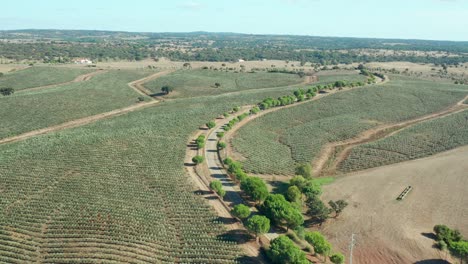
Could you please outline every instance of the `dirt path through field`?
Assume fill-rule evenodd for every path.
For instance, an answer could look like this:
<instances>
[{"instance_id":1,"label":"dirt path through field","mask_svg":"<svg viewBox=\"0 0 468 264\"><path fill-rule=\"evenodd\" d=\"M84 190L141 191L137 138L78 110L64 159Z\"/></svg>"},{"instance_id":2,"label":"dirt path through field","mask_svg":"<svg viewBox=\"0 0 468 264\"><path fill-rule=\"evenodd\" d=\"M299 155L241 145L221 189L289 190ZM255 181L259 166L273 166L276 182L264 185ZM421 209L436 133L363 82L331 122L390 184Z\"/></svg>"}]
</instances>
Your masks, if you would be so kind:
<instances>
[{"instance_id":1,"label":"dirt path through field","mask_svg":"<svg viewBox=\"0 0 468 264\"><path fill-rule=\"evenodd\" d=\"M110 112L101 113L96 115L86 117L74 120L64 123L57 125L35 130L12 137L6 138L0 140L0 144L15 142L27 139L36 136L70 128L72 128L85 125L99 120L116 116L151 106L159 102L160 101L151 101L149 102L141 103L127 107L110 111Z\"/></svg>"},{"instance_id":2,"label":"dirt path through field","mask_svg":"<svg viewBox=\"0 0 468 264\"><path fill-rule=\"evenodd\" d=\"M149 96L154 99L152 96L153 92L144 87L144 83L146 83L153 80L158 78L169 74L175 71L176 70L165 70L167 71L158 72L149 76L129 83L128 85L138 93L141 95L145 96Z\"/></svg>"},{"instance_id":3,"label":"dirt path through field","mask_svg":"<svg viewBox=\"0 0 468 264\"><path fill-rule=\"evenodd\" d=\"M234 148L232 143L232 139L236 134L237 131L248 123L260 117L269 113L288 108L293 107L313 101L318 100L327 96L337 93L345 92L365 87L370 87L368 86L361 87L345 88L341 90L336 89L332 90L325 94L321 94L319 93L314 97L310 100L302 101L304 102L299 102L289 105L280 107L276 107L272 108L262 111L255 115L252 115L246 118L235 125L232 129L225 133L224 139L227 144L226 150L227 156L232 157L236 160L242 160L243 158L241 154L234 151ZM385 76L385 79L377 78L378 82L373 85L382 85L388 82L389 80L388 76Z\"/></svg>"},{"instance_id":4,"label":"dirt path through field","mask_svg":"<svg viewBox=\"0 0 468 264\"><path fill-rule=\"evenodd\" d=\"M445 117L445 116L460 112L468 109L468 105L464 104L468 97L467 95L465 98L453 105L441 111L402 122L382 125L365 131L358 135L357 137L342 141L334 142L325 145L318 156L313 163L314 175L328 175L335 174L339 164L347 158L353 148L359 145L391 136L412 125L434 119ZM336 154L337 147L341 150ZM337 157L332 160L334 156Z\"/></svg>"},{"instance_id":5,"label":"dirt path through field","mask_svg":"<svg viewBox=\"0 0 468 264\"><path fill-rule=\"evenodd\" d=\"M44 89L56 87L73 83L80 82L88 81L94 76L100 74L106 73L107 71L100 69L99 70L89 73L81 75L75 78L74 80L62 83L48 85L24 89L17 91L17 93L27 92L31 91L35 91Z\"/></svg>"},{"instance_id":6,"label":"dirt path through field","mask_svg":"<svg viewBox=\"0 0 468 264\"><path fill-rule=\"evenodd\" d=\"M129 112L135 111L141 109L154 105L160 101L154 99L149 102L143 102L123 108L114 110L107 112L94 115L74 120L57 125L44 128L27 132L19 135L8 138L0 139L0 144L10 143L19 141L27 139L36 136L70 128L82 126L103 119L125 114ZM143 86L144 83L157 78L168 74L173 71L167 71L159 72L150 76L131 82L127 85L142 95L147 95L138 89ZM98 71L85 75L87 76L83 75L75 79L75 80L79 79L85 81L90 79L94 75L102 73L104 71ZM33 89L40 88L41 87L37 87Z\"/></svg>"}]
</instances>

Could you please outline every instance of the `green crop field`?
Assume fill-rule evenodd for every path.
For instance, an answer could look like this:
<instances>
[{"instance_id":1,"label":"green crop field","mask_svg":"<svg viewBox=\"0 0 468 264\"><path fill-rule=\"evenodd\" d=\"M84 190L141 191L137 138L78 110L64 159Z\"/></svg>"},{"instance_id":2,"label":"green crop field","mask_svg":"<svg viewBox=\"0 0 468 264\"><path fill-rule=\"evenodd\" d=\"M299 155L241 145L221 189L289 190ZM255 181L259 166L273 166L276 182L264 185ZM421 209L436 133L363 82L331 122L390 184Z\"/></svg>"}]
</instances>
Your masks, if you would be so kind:
<instances>
[{"instance_id":1,"label":"green crop field","mask_svg":"<svg viewBox=\"0 0 468 264\"><path fill-rule=\"evenodd\" d=\"M468 144L468 110L460 113L437 119L424 122L405 129L398 133L390 137L353 148L348 158L339 165L339 170L345 172L365 169L425 157L461 146Z\"/></svg>"},{"instance_id":2,"label":"green crop field","mask_svg":"<svg viewBox=\"0 0 468 264\"><path fill-rule=\"evenodd\" d=\"M174 87L174 98L187 97L192 97L206 95L213 95L237 91L262 88L275 87L279 87L301 83L304 80L295 74L273 73L262 72L250 73L242 73L226 72L210 70L181 70L145 84L146 87L155 93L161 93L161 86L168 85ZM214 87L216 82L222 85L218 88Z\"/></svg>"},{"instance_id":3,"label":"green crop field","mask_svg":"<svg viewBox=\"0 0 468 264\"><path fill-rule=\"evenodd\" d=\"M146 71L111 71L109 72L94 76L91 80L84 82L79 82L42 90L35 91L31 91L0 97L0 116L2 116L0 131L0 138L16 135L25 132L58 124L75 119L92 115L131 105L137 102L139 94L129 87L127 83L144 77L152 72Z\"/></svg>"},{"instance_id":4,"label":"green crop field","mask_svg":"<svg viewBox=\"0 0 468 264\"><path fill-rule=\"evenodd\" d=\"M200 125L235 106L257 102L267 96L276 97L291 92L292 88L274 88L265 92L252 90L244 93L209 97L191 98L169 101L146 109L81 127L36 137L20 142L0 145L0 192L2 196L0 216L0 262L91 263L234 263L241 253L240 248L232 242L205 201L194 193L193 185L188 179L183 166L187 139Z\"/></svg>"},{"instance_id":5,"label":"green crop field","mask_svg":"<svg viewBox=\"0 0 468 264\"><path fill-rule=\"evenodd\" d=\"M317 75L319 79L319 83L328 83L333 82L337 80L342 80L350 82L362 82L366 81L366 76L362 75L357 71L334 70L333 70L328 70L330 71L322 71L317 73L316 75Z\"/></svg>"},{"instance_id":6,"label":"green crop field","mask_svg":"<svg viewBox=\"0 0 468 264\"><path fill-rule=\"evenodd\" d=\"M292 174L296 163L310 163L326 143L348 139L367 129L383 123L398 122L441 110L455 103L463 98L468 90L455 85L393 76L391 82L383 85L356 89L348 92L335 94L316 101L267 114L253 121L240 129L232 141L236 151L245 157L244 166L247 171L258 174Z\"/></svg>"},{"instance_id":7,"label":"green crop field","mask_svg":"<svg viewBox=\"0 0 468 264\"><path fill-rule=\"evenodd\" d=\"M22 70L7 74L0 78L0 88L5 87L9 87L18 90L42 86L57 84L66 82L71 81L77 77L77 76L92 72L95 70L85 69L66 68L60 67L49 67L35 66Z\"/></svg>"},{"instance_id":8,"label":"green crop field","mask_svg":"<svg viewBox=\"0 0 468 264\"><path fill-rule=\"evenodd\" d=\"M211 95L217 95L230 92L245 91L256 89L279 87L285 87L289 85L296 85L301 83L305 80L294 74L261 72L249 73L242 73L228 72L209 70L181 70L157 79L145 84L146 87L156 94L161 92L161 87L167 85L173 87L174 91L171 97L174 98L191 97ZM324 84L333 82L338 80L355 81L365 81L366 77L355 71L325 71L319 73L319 81L315 84ZM222 85L218 88L214 87L216 82Z\"/></svg>"},{"instance_id":9,"label":"green crop field","mask_svg":"<svg viewBox=\"0 0 468 264\"><path fill-rule=\"evenodd\" d=\"M235 263L242 260L242 251L219 221L206 201L195 193L194 185L189 179L184 169L186 143L190 135L202 125L236 106L254 104L267 97L276 97L289 94L298 87L282 87L263 89L233 89L236 93L221 93L208 96L180 98L159 103L152 107L80 127L34 137L23 141L0 145L0 233L0 263ZM442 86L425 82L395 78L395 82L383 87L371 87L327 97L318 101L275 112L274 115L289 111L292 118L281 115L282 121L266 125L265 116L259 119L270 131L258 129L252 135L257 156L272 157L278 164L289 157L292 162L280 167L291 169L296 161L289 151L283 156L277 154L276 146L287 146L270 133L284 132L287 140L299 142L305 146L317 138L323 138L324 131L334 131L328 140L347 137L375 124L378 115L383 120L398 120L440 109L457 100L465 91L452 89L451 85ZM151 71L111 71L94 77L90 81L0 97L2 121L0 138L127 106L136 103L138 95L126 83L150 75ZM389 108L396 99L413 104L415 111L391 110L372 113L381 104ZM325 80L329 82L343 79L343 75L339 75ZM257 123L257 119L239 132L251 131L248 127ZM185 95L180 88L180 97L190 96L190 90ZM304 134L288 135L302 130ZM316 129L311 132L301 125ZM354 110L360 104L363 109L359 111ZM305 150L297 147L295 154ZM409 82L413 88L404 85ZM369 104L366 100L377 101ZM421 92L420 86L427 88Z\"/></svg>"}]
</instances>

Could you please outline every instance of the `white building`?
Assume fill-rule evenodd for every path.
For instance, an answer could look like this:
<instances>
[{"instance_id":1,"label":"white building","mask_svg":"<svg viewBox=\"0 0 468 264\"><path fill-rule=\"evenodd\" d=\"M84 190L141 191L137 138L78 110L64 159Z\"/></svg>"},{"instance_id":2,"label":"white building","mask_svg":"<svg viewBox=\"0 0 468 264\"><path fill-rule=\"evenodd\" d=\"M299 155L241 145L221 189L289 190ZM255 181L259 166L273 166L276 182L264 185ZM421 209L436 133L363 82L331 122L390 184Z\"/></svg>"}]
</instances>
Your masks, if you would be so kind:
<instances>
[{"instance_id":1,"label":"white building","mask_svg":"<svg viewBox=\"0 0 468 264\"><path fill-rule=\"evenodd\" d=\"M89 59L85 58L79 58L73 61L75 62L73 63L78 64L90 64L94 63Z\"/></svg>"}]
</instances>

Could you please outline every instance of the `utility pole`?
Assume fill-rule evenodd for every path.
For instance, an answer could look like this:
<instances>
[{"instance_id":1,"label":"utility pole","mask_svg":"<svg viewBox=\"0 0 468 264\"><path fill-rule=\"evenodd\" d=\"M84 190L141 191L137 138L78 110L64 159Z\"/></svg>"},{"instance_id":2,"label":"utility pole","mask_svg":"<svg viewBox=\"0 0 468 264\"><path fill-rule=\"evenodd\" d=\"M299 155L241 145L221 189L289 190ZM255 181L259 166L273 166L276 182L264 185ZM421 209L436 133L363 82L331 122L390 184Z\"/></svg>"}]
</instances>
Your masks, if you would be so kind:
<instances>
[{"instance_id":1,"label":"utility pole","mask_svg":"<svg viewBox=\"0 0 468 264\"><path fill-rule=\"evenodd\" d=\"M355 238L355 234L353 233L352 233L350 246L348 247L350 247L350 251L349 264L352 264L353 262L353 250L356 242Z\"/></svg>"}]
</instances>

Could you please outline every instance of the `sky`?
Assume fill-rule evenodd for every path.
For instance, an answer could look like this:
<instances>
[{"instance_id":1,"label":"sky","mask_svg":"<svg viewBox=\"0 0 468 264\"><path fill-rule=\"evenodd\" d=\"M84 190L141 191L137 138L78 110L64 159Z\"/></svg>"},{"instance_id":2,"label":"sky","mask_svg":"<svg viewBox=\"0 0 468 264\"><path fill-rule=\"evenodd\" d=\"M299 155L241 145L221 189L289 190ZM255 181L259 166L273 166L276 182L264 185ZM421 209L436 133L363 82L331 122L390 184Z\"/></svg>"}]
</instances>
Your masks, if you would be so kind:
<instances>
[{"instance_id":1,"label":"sky","mask_svg":"<svg viewBox=\"0 0 468 264\"><path fill-rule=\"evenodd\" d=\"M451 40L468 41L468 0L267 0L135 0L131 1L125 0L16 0L2 2L0 16L0 30L23 29L79 29L147 32L190 32L194 31L227 32L258 34L283 34L325 36L418 39Z\"/></svg>"}]
</instances>

